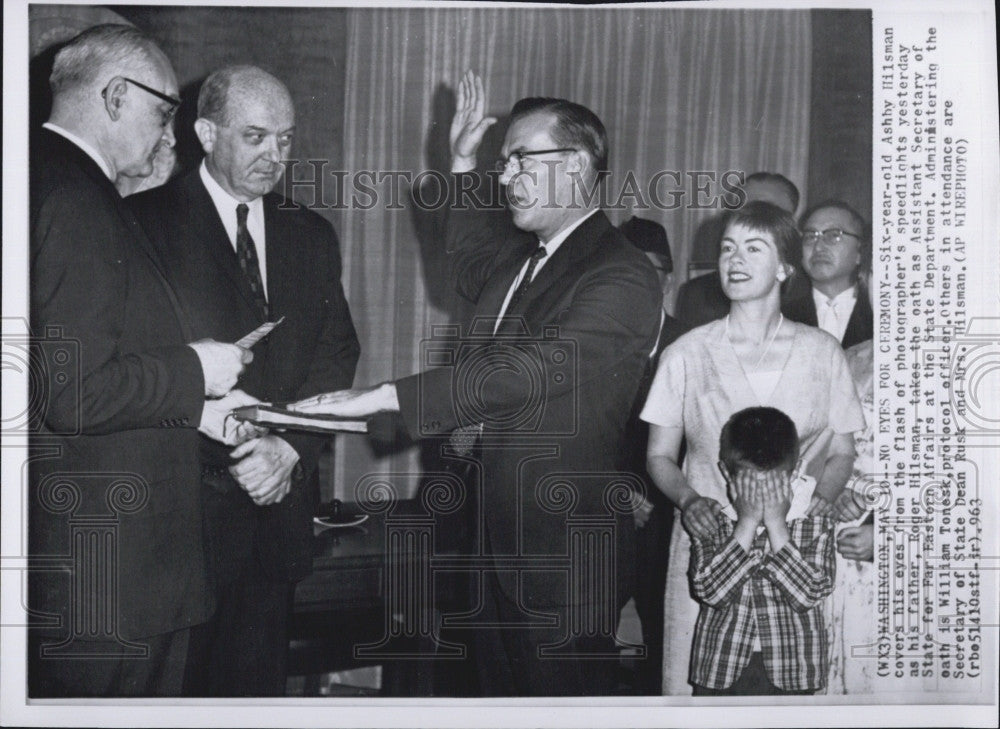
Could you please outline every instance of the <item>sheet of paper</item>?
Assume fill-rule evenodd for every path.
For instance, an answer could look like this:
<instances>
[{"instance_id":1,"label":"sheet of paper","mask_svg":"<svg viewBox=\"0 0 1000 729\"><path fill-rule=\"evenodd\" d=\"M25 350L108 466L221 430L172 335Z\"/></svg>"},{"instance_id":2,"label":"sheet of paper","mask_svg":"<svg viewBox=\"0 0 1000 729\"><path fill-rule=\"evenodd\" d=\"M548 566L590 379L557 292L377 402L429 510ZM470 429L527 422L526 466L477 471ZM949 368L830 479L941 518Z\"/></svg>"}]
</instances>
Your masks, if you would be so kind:
<instances>
[{"instance_id":1,"label":"sheet of paper","mask_svg":"<svg viewBox=\"0 0 1000 729\"><path fill-rule=\"evenodd\" d=\"M284 321L284 315L276 321L272 322L266 322L255 329L234 343L239 346L248 349L252 347L271 333L271 331Z\"/></svg>"}]
</instances>

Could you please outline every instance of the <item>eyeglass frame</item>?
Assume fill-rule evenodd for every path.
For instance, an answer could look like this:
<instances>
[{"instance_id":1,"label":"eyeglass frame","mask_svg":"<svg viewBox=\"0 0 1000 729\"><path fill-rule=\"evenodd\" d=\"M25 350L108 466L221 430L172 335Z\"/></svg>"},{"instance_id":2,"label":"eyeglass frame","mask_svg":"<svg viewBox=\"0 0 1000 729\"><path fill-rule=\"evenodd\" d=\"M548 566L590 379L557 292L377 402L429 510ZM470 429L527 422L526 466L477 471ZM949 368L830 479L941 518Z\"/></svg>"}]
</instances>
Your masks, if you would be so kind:
<instances>
[{"instance_id":1,"label":"eyeglass frame","mask_svg":"<svg viewBox=\"0 0 1000 729\"><path fill-rule=\"evenodd\" d=\"M171 105L170 109L166 112L161 112L164 118L161 125L165 128L170 124L179 108L182 103L181 99L163 93L149 86L128 77L120 76L122 80L133 85L150 94ZM108 86L101 90L101 97L107 99L107 91L112 82L109 82Z\"/></svg>"},{"instance_id":2,"label":"eyeglass frame","mask_svg":"<svg viewBox=\"0 0 1000 729\"><path fill-rule=\"evenodd\" d=\"M516 159L517 169L512 171L516 173L523 171L523 157L545 154L568 152L578 152L578 148L570 148L566 147L541 150L515 151L510 153L506 158L503 157L497 158L494 164L496 171L501 173L506 172L513 164Z\"/></svg>"},{"instance_id":3,"label":"eyeglass frame","mask_svg":"<svg viewBox=\"0 0 1000 729\"><path fill-rule=\"evenodd\" d=\"M862 236L840 228L830 228L821 231L815 230L803 230L801 235L803 244L808 243L812 244L820 239L836 244L841 242L844 235L850 236L860 240Z\"/></svg>"}]
</instances>

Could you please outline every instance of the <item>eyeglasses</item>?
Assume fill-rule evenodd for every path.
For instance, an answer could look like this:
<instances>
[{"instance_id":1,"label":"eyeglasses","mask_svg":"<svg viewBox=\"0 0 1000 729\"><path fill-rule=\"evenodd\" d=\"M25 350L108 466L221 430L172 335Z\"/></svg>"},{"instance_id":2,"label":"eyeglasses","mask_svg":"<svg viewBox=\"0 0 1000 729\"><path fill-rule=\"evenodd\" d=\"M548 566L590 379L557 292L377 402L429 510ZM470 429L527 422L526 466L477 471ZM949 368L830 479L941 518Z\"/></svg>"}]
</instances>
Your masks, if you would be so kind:
<instances>
[{"instance_id":1,"label":"eyeglasses","mask_svg":"<svg viewBox=\"0 0 1000 729\"><path fill-rule=\"evenodd\" d=\"M523 166L523 161L525 157L554 153L573 152L579 151L574 148L554 148L554 149L523 151L517 151L513 152L505 158L501 157L496 160L495 166L495 170L502 173L509 170L513 173L521 172Z\"/></svg>"},{"instance_id":2,"label":"eyeglasses","mask_svg":"<svg viewBox=\"0 0 1000 729\"><path fill-rule=\"evenodd\" d=\"M130 83L148 93L171 105L167 110L161 110L161 123L163 127L168 126L172 120L177 110L182 103L180 99L163 93L157 90L128 77L121 77L125 82ZM107 92L107 86L101 92L102 98L106 98Z\"/></svg>"},{"instance_id":3,"label":"eyeglasses","mask_svg":"<svg viewBox=\"0 0 1000 729\"><path fill-rule=\"evenodd\" d=\"M849 236L860 240L860 236L851 232L837 228L832 228L821 231L813 230L803 231L802 238L803 243L815 244L821 238L825 241L831 243L840 243L844 236Z\"/></svg>"}]
</instances>

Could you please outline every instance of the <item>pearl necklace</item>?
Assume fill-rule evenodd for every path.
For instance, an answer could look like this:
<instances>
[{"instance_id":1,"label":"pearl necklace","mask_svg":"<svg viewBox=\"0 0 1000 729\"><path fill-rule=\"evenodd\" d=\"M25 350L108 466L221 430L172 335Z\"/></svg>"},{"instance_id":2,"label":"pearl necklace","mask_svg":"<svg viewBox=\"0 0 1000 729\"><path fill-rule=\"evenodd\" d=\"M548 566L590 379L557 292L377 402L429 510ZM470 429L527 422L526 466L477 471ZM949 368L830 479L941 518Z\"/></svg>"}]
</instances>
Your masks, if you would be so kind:
<instances>
[{"instance_id":1,"label":"pearl necklace","mask_svg":"<svg viewBox=\"0 0 1000 729\"><path fill-rule=\"evenodd\" d=\"M783 323L783 314L779 313L779 322L772 333L765 349L754 365L750 372L755 373L763 360L768 353ZM727 313L725 324L725 335L732 347L732 342L729 336L729 331L730 315Z\"/></svg>"}]
</instances>

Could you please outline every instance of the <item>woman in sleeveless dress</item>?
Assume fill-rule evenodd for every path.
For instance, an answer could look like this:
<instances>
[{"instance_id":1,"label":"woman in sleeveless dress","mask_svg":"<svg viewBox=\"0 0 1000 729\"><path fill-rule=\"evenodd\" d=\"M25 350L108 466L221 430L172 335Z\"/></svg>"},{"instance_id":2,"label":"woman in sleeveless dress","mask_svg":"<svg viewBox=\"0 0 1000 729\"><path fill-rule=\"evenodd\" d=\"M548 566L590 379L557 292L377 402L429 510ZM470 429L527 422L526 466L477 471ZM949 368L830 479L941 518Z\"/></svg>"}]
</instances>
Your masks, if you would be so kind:
<instances>
[{"instance_id":1,"label":"woman in sleeveless dress","mask_svg":"<svg viewBox=\"0 0 1000 729\"><path fill-rule=\"evenodd\" d=\"M793 274L792 253L800 245L794 221L788 213L768 203L751 203L731 213L723 235L719 266L723 289L732 303L728 316L692 330L665 349L641 417L651 424L647 468L660 489L675 503L682 528L675 524L670 551L665 598L664 695L691 695L688 674L693 626L697 615L697 604L690 594L687 575L690 552L689 532L712 529L714 513L721 510L736 519L727 499L725 483L717 466L720 431L729 416L749 406L765 405L778 408L791 417L799 434L804 474L817 482L809 513L827 513L849 479L855 455L853 434L865 427L863 416L843 351L835 339L819 329L785 320L780 311L780 286ZM687 447L683 471L678 464L682 439Z\"/></svg>"}]
</instances>

